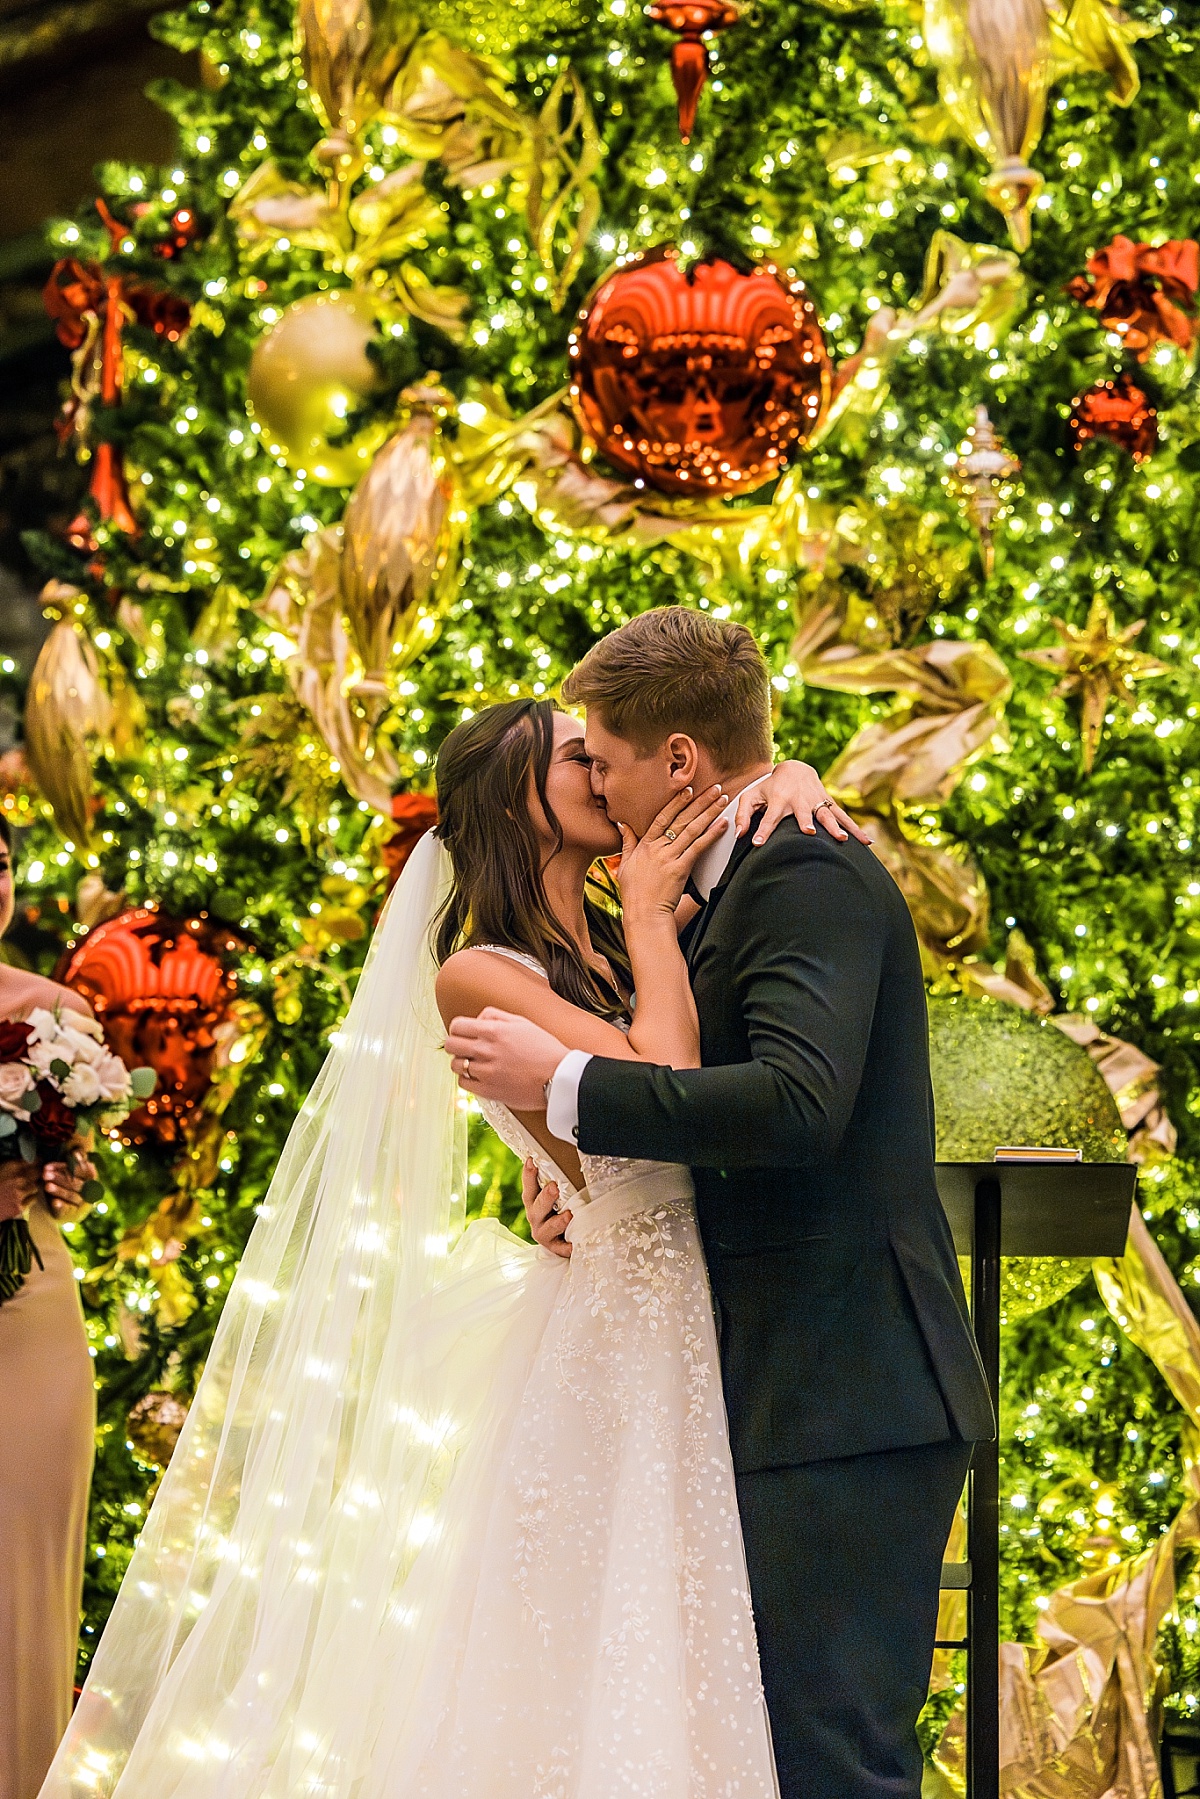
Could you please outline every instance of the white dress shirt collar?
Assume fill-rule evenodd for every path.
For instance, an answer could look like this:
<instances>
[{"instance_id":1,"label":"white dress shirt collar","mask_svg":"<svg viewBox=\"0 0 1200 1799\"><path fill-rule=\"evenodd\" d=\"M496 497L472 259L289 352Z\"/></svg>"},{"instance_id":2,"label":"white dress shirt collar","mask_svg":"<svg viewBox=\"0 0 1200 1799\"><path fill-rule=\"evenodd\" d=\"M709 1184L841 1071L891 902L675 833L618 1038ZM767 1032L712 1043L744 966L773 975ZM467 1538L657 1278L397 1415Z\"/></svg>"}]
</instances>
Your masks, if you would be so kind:
<instances>
[{"instance_id":1,"label":"white dress shirt collar","mask_svg":"<svg viewBox=\"0 0 1200 1799\"><path fill-rule=\"evenodd\" d=\"M707 900L724 875L736 844L735 820L738 803L743 794L761 785L770 775L764 775L747 784L733 795L721 816L723 831L699 857L692 871L692 883L703 899Z\"/></svg>"}]
</instances>

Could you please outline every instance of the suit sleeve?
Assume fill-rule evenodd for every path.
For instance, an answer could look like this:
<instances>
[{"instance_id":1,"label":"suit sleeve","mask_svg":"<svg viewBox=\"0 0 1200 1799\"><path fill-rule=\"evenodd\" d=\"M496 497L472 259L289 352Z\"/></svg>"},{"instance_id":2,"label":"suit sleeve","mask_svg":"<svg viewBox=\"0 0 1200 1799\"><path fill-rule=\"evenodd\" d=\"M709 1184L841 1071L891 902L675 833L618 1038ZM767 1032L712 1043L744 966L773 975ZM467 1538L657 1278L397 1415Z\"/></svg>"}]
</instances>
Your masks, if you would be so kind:
<instances>
[{"instance_id":1,"label":"suit sleeve","mask_svg":"<svg viewBox=\"0 0 1200 1799\"><path fill-rule=\"evenodd\" d=\"M848 859L802 838L781 837L765 850L737 902L737 940L732 973L750 1041L751 1061L687 1071L594 1057L583 1071L579 1092L578 1149L587 1154L610 1154L728 1168L801 1166L825 1160L837 1149L854 1108L871 1029L886 925L879 906Z\"/></svg>"}]
</instances>

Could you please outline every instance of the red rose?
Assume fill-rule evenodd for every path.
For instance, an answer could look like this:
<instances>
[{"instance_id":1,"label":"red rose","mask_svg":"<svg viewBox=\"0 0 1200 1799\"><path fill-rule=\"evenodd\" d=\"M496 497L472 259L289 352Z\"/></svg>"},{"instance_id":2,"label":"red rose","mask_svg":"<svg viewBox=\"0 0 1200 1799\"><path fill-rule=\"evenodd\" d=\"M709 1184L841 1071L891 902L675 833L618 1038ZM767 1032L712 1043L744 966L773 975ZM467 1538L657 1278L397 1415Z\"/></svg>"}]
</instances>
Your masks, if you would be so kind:
<instances>
[{"instance_id":1,"label":"red rose","mask_svg":"<svg viewBox=\"0 0 1200 1799\"><path fill-rule=\"evenodd\" d=\"M22 1060L33 1032L30 1024L4 1021L0 1023L0 1064Z\"/></svg>"},{"instance_id":2,"label":"red rose","mask_svg":"<svg viewBox=\"0 0 1200 1799\"><path fill-rule=\"evenodd\" d=\"M51 1151L62 1148L75 1134L77 1126L74 1113L54 1087L47 1082L39 1082L36 1089L41 1102L39 1110L31 1116L30 1125L41 1149Z\"/></svg>"}]
</instances>

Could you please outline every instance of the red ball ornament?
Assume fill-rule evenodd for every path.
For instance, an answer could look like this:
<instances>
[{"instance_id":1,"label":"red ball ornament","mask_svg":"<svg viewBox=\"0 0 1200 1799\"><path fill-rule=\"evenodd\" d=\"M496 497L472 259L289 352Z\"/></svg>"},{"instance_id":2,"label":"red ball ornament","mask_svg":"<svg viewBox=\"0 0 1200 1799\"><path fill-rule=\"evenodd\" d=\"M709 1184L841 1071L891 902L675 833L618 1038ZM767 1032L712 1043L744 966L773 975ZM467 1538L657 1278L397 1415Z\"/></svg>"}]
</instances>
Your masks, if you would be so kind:
<instances>
[{"instance_id":1,"label":"red ball ornament","mask_svg":"<svg viewBox=\"0 0 1200 1799\"><path fill-rule=\"evenodd\" d=\"M583 427L605 458L635 483L667 495L707 497L751 492L776 477L812 434L829 401L830 366L815 308L802 283L763 263L746 274L721 258L706 259L683 271L676 248L667 245L631 260L599 284L580 313L570 344L572 400Z\"/></svg>"},{"instance_id":2,"label":"red ball ornament","mask_svg":"<svg viewBox=\"0 0 1200 1799\"><path fill-rule=\"evenodd\" d=\"M236 979L228 961L246 946L234 933L203 916L176 921L149 905L130 909L96 928L67 956L57 978L90 1001L111 1050L130 1066L149 1065L159 1077L155 1095L129 1116L120 1133L126 1141L175 1143L184 1135L188 1119L208 1089L217 1042L216 1031L236 993Z\"/></svg>"},{"instance_id":3,"label":"red ball ornament","mask_svg":"<svg viewBox=\"0 0 1200 1799\"><path fill-rule=\"evenodd\" d=\"M1074 449L1079 452L1088 441L1098 437L1108 438L1130 453L1136 463L1148 459L1158 447L1159 437L1156 411L1145 393L1123 371L1115 380L1097 384L1076 397L1071 406L1068 427Z\"/></svg>"}]
</instances>

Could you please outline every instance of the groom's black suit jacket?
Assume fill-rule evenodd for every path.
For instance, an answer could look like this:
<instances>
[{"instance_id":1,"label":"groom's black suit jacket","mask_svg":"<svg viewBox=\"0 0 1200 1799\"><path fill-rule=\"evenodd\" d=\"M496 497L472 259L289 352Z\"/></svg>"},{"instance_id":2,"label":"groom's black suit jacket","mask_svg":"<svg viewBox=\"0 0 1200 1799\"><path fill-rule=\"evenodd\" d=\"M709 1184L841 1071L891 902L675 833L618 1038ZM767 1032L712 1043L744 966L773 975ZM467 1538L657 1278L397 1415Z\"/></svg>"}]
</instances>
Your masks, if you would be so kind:
<instances>
[{"instance_id":1,"label":"groom's black suit jacket","mask_svg":"<svg viewBox=\"0 0 1200 1799\"><path fill-rule=\"evenodd\" d=\"M935 1184L933 1111L924 991L917 940L905 901L883 866L858 842L804 836L790 819L760 848L742 838L686 943L700 1025L703 1067L689 1072L595 1057L579 1083L579 1150L691 1164L717 1314L734 1461L739 1473L960 1438L990 1439L995 1423L969 1323L952 1240Z\"/></svg>"}]
</instances>

